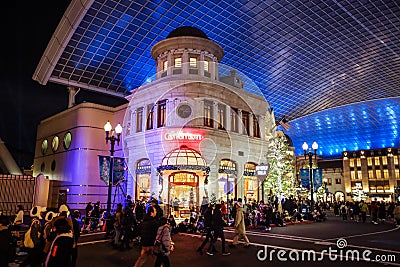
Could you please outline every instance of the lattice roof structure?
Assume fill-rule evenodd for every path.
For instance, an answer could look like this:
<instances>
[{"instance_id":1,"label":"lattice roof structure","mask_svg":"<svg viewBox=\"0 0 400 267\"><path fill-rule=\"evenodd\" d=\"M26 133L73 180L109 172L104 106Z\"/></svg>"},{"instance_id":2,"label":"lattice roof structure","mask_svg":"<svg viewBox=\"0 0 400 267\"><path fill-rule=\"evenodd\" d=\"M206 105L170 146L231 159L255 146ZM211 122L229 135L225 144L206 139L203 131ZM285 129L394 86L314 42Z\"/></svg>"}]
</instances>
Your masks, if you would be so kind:
<instances>
[{"instance_id":1,"label":"lattice roof structure","mask_svg":"<svg viewBox=\"0 0 400 267\"><path fill-rule=\"evenodd\" d=\"M231 1L209 0L157 1L73 0L61 20L32 78L42 84L57 83L122 97L126 96L133 89L153 80L155 75L155 63L150 54L151 46L164 39L175 29L182 26L191 26L201 29L209 39L219 44L226 52L220 63L234 68L254 82L257 88L247 86L246 90L262 93L273 108L278 122L284 115L292 127L286 132L292 139L296 154L302 154L301 145L304 141L319 143L319 153L323 156L340 156L342 151L388 147L400 147L399 132L400 100L400 2L387 0L327 0Z\"/></svg>"}]
</instances>

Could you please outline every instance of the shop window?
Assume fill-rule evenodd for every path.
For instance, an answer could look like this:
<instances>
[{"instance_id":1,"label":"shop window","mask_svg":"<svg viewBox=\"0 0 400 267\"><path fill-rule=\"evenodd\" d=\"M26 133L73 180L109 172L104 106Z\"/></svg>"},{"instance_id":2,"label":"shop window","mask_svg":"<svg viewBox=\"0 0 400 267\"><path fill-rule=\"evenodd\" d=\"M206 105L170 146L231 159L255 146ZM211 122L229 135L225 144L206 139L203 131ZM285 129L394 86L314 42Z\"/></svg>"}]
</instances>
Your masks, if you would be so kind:
<instances>
[{"instance_id":1,"label":"shop window","mask_svg":"<svg viewBox=\"0 0 400 267\"><path fill-rule=\"evenodd\" d=\"M225 129L226 112L226 106L221 104L218 104L218 129Z\"/></svg>"},{"instance_id":2,"label":"shop window","mask_svg":"<svg viewBox=\"0 0 400 267\"><path fill-rule=\"evenodd\" d=\"M213 127L213 102L209 101L204 101L204 126L211 127Z\"/></svg>"},{"instance_id":3,"label":"shop window","mask_svg":"<svg viewBox=\"0 0 400 267\"><path fill-rule=\"evenodd\" d=\"M166 100L162 100L157 103L158 110L157 115L157 127L164 127L166 122L166 105L167 101Z\"/></svg>"},{"instance_id":4,"label":"shop window","mask_svg":"<svg viewBox=\"0 0 400 267\"><path fill-rule=\"evenodd\" d=\"M231 108L230 118L231 120L231 131L234 132L238 132L239 127L238 122L238 109L236 108Z\"/></svg>"},{"instance_id":5,"label":"shop window","mask_svg":"<svg viewBox=\"0 0 400 267\"><path fill-rule=\"evenodd\" d=\"M142 132L143 128L142 130L143 122L143 107L137 109L136 118L136 132Z\"/></svg>"},{"instance_id":6,"label":"shop window","mask_svg":"<svg viewBox=\"0 0 400 267\"><path fill-rule=\"evenodd\" d=\"M144 198L146 199L150 198L151 194L150 190L151 180L151 165L150 160L146 159L144 159L139 162L138 163L136 169L136 197L137 195L139 200Z\"/></svg>"}]
</instances>

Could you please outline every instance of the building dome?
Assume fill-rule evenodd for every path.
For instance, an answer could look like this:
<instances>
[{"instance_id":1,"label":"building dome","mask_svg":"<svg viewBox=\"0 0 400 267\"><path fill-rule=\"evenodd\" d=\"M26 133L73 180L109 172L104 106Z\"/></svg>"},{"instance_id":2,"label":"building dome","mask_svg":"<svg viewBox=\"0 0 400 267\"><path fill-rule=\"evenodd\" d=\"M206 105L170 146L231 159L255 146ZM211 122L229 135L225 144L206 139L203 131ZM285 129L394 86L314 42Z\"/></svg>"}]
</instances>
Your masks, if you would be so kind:
<instances>
[{"instance_id":1,"label":"building dome","mask_svg":"<svg viewBox=\"0 0 400 267\"><path fill-rule=\"evenodd\" d=\"M165 38L169 39L168 38L178 37L189 36L202 38L209 39L205 33L201 30L197 28L190 26L183 26L178 28L177 28L169 33L169 35Z\"/></svg>"},{"instance_id":2,"label":"building dome","mask_svg":"<svg viewBox=\"0 0 400 267\"><path fill-rule=\"evenodd\" d=\"M175 149L170 152L163 158L161 166L183 166L181 165L190 166L206 166L206 163L203 157L195 150L188 147L184 145L183 145L179 148Z\"/></svg>"}]
</instances>

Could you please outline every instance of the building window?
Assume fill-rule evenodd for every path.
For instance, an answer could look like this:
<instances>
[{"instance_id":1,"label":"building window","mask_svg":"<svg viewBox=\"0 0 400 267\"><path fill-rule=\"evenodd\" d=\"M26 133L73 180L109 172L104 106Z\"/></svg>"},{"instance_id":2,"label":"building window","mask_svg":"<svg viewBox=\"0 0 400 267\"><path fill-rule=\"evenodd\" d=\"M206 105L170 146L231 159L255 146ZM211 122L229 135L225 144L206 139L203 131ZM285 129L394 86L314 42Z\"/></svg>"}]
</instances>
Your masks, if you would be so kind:
<instances>
[{"instance_id":1,"label":"building window","mask_svg":"<svg viewBox=\"0 0 400 267\"><path fill-rule=\"evenodd\" d=\"M353 171L350 172L351 180L355 180L356 178L356 173Z\"/></svg>"},{"instance_id":2,"label":"building window","mask_svg":"<svg viewBox=\"0 0 400 267\"><path fill-rule=\"evenodd\" d=\"M239 127L238 126L238 109L236 108L231 108L230 118L231 120L231 131L234 132L238 132Z\"/></svg>"},{"instance_id":3,"label":"building window","mask_svg":"<svg viewBox=\"0 0 400 267\"><path fill-rule=\"evenodd\" d=\"M380 166L380 161L379 157L375 157L374 160L375 158L375 166Z\"/></svg>"},{"instance_id":4,"label":"building window","mask_svg":"<svg viewBox=\"0 0 400 267\"><path fill-rule=\"evenodd\" d=\"M174 67L177 68L181 68L182 66L182 58L175 58L174 61Z\"/></svg>"},{"instance_id":5,"label":"building window","mask_svg":"<svg viewBox=\"0 0 400 267\"><path fill-rule=\"evenodd\" d=\"M327 178L327 185L332 185L332 178Z\"/></svg>"},{"instance_id":6,"label":"building window","mask_svg":"<svg viewBox=\"0 0 400 267\"><path fill-rule=\"evenodd\" d=\"M225 129L226 112L226 106L221 104L218 104L218 129Z\"/></svg>"},{"instance_id":7,"label":"building window","mask_svg":"<svg viewBox=\"0 0 400 267\"><path fill-rule=\"evenodd\" d=\"M137 109L136 124L136 132L142 132L143 128L142 130L143 122L143 107Z\"/></svg>"},{"instance_id":8,"label":"building window","mask_svg":"<svg viewBox=\"0 0 400 267\"><path fill-rule=\"evenodd\" d=\"M242 120L243 126L246 132L245 134L249 135L250 133L250 126L249 119L250 113L245 111L242 111Z\"/></svg>"},{"instance_id":9,"label":"building window","mask_svg":"<svg viewBox=\"0 0 400 267\"><path fill-rule=\"evenodd\" d=\"M375 179L374 172L373 170L368 170L368 178L369 180L374 179Z\"/></svg>"},{"instance_id":10,"label":"building window","mask_svg":"<svg viewBox=\"0 0 400 267\"><path fill-rule=\"evenodd\" d=\"M168 65L168 61L164 61L163 64L163 71L167 71Z\"/></svg>"},{"instance_id":11,"label":"building window","mask_svg":"<svg viewBox=\"0 0 400 267\"><path fill-rule=\"evenodd\" d=\"M361 159L359 158L357 158L357 167L361 167Z\"/></svg>"},{"instance_id":12,"label":"building window","mask_svg":"<svg viewBox=\"0 0 400 267\"><path fill-rule=\"evenodd\" d=\"M166 122L166 100L162 100L157 103L158 107L157 118L157 127L164 127Z\"/></svg>"},{"instance_id":13,"label":"building window","mask_svg":"<svg viewBox=\"0 0 400 267\"><path fill-rule=\"evenodd\" d=\"M64 137L63 142L64 147L66 150L70 148L71 143L72 139L72 134L69 132L67 132Z\"/></svg>"},{"instance_id":14,"label":"building window","mask_svg":"<svg viewBox=\"0 0 400 267\"><path fill-rule=\"evenodd\" d=\"M59 138L58 136L54 136L52 140L52 148L53 152L56 152L58 150L59 144Z\"/></svg>"},{"instance_id":15,"label":"building window","mask_svg":"<svg viewBox=\"0 0 400 267\"><path fill-rule=\"evenodd\" d=\"M349 165L350 167L354 167L354 163L355 159L350 159Z\"/></svg>"},{"instance_id":16,"label":"building window","mask_svg":"<svg viewBox=\"0 0 400 267\"><path fill-rule=\"evenodd\" d=\"M368 166L372 166L373 164L372 163L372 159L373 158L369 157L368 156L367 161Z\"/></svg>"},{"instance_id":17,"label":"building window","mask_svg":"<svg viewBox=\"0 0 400 267\"><path fill-rule=\"evenodd\" d=\"M205 60L204 63L204 71L209 72L209 62Z\"/></svg>"},{"instance_id":18,"label":"building window","mask_svg":"<svg viewBox=\"0 0 400 267\"><path fill-rule=\"evenodd\" d=\"M357 172L357 179L362 179L362 172L363 171L359 170Z\"/></svg>"},{"instance_id":19,"label":"building window","mask_svg":"<svg viewBox=\"0 0 400 267\"><path fill-rule=\"evenodd\" d=\"M389 173L387 169L384 169L383 171L384 179L389 179Z\"/></svg>"},{"instance_id":20,"label":"building window","mask_svg":"<svg viewBox=\"0 0 400 267\"><path fill-rule=\"evenodd\" d=\"M48 147L48 141L49 140L45 139L42 141L41 152L42 150L42 155L45 155L47 151Z\"/></svg>"},{"instance_id":21,"label":"building window","mask_svg":"<svg viewBox=\"0 0 400 267\"><path fill-rule=\"evenodd\" d=\"M383 157L382 158L382 164L386 166L388 164L387 161L387 157L385 156Z\"/></svg>"},{"instance_id":22,"label":"building window","mask_svg":"<svg viewBox=\"0 0 400 267\"><path fill-rule=\"evenodd\" d=\"M190 68L197 68L197 58L191 57L189 59L189 64Z\"/></svg>"},{"instance_id":23,"label":"building window","mask_svg":"<svg viewBox=\"0 0 400 267\"><path fill-rule=\"evenodd\" d=\"M204 126L211 127L213 127L213 102L209 101L204 101Z\"/></svg>"},{"instance_id":24,"label":"building window","mask_svg":"<svg viewBox=\"0 0 400 267\"><path fill-rule=\"evenodd\" d=\"M260 128L258 121L258 120L257 116L253 114L253 136L256 137L260 138L261 137Z\"/></svg>"},{"instance_id":25,"label":"building window","mask_svg":"<svg viewBox=\"0 0 400 267\"><path fill-rule=\"evenodd\" d=\"M148 107L148 111L146 125L146 129L149 130L154 128L153 121L154 123L154 107L153 105L149 105Z\"/></svg>"},{"instance_id":26,"label":"building window","mask_svg":"<svg viewBox=\"0 0 400 267\"><path fill-rule=\"evenodd\" d=\"M336 184L341 184L341 178L336 178L335 180Z\"/></svg>"},{"instance_id":27,"label":"building window","mask_svg":"<svg viewBox=\"0 0 400 267\"><path fill-rule=\"evenodd\" d=\"M381 179L382 178L381 171L380 169L377 169L375 175L376 173L376 178L379 179Z\"/></svg>"}]
</instances>

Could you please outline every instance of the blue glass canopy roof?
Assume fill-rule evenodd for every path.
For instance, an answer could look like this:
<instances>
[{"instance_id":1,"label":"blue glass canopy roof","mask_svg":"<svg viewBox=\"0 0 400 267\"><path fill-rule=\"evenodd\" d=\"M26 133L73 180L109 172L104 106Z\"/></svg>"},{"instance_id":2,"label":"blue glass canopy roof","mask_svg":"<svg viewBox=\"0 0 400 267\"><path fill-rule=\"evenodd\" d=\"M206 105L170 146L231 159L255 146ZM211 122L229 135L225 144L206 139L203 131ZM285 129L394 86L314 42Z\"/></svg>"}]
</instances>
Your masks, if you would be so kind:
<instances>
[{"instance_id":1,"label":"blue glass canopy roof","mask_svg":"<svg viewBox=\"0 0 400 267\"><path fill-rule=\"evenodd\" d=\"M277 121L284 116L292 126L286 133L292 138L297 154L303 153L301 143L316 141L321 145L319 151L325 156L339 156L343 149L349 150L399 146L398 128L400 85L400 3L394 0L316 1L291 0L267 1L222 1L218 0L151 1L108 0L78 1L73 0L61 21L32 78L42 84L53 82L123 97L133 89L151 80L155 73L155 63L150 54L151 46L166 38L171 31L182 26L195 26L224 49L225 55L221 63L236 69L250 78L263 94L274 110Z\"/></svg>"}]
</instances>

